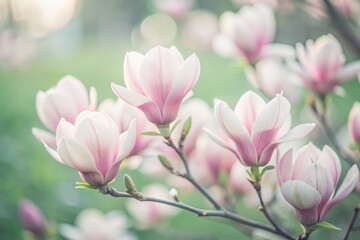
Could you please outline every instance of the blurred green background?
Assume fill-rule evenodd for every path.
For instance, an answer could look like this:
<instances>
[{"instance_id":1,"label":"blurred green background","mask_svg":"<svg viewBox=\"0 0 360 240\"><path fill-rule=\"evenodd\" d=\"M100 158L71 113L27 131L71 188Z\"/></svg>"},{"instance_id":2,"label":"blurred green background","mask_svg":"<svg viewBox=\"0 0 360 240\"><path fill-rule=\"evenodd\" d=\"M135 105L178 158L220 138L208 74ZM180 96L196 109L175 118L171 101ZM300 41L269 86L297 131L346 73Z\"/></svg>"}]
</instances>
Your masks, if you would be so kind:
<instances>
[{"instance_id":1,"label":"blurred green background","mask_svg":"<svg viewBox=\"0 0 360 240\"><path fill-rule=\"evenodd\" d=\"M71 169L59 164L50 157L39 142L31 134L31 127L43 128L35 112L35 98L37 91L47 89L56 84L59 79L68 74L74 75L82 81L86 87L95 86L98 93L98 102L109 97L116 99L110 87L111 82L123 84L122 72L124 55L128 51L134 50L147 51L142 47L132 42L133 29L137 27L146 16L154 13L154 8L149 1L115 0L104 1L86 0L78 3L78 7L72 19L65 27L35 39L37 48L36 55L23 64L17 65L10 64L3 59L0 66L0 174L1 180L0 185L0 239L22 239L21 227L18 210L18 202L23 198L31 199L40 207L47 219L59 223L73 224L76 215L84 208L97 208L105 212L116 209L126 211L124 202L129 200L112 198L90 190L74 189L75 182L79 181L79 176ZM218 56L210 50L198 51L188 48L177 38L165 45L177 45L185 57L195 51L201 60L201 76L194 90L194 94L212 104L214 97L223 99L233 106L244 91L252 88L246 80L238 63ZM239 231L237 226L223 220L199 218L189 213L183 212L166 222L165 226L157 229L138 229L134 227L133 232L140 239L248 239ZM275 42L294 44L309 38L315 38L332 30L328 24L311 19L298 5L291 13L277 13L277 36ZM337 129L346 123L349 110L355 100L360 100L360 91L358 83L354 81L344 85L347 92L347 98L333 97L334 109L332 116L332 123ZM326 218L331 222L341 227L345 226L355 205L359 200L358 196L352 195L334 209ZM204 0L195 2L195 8L208 10L218 15L227 10L236 11L236 7L229 1ZM158 181L126 169L118 173L119 177L112 185L119 189L123 189L122 177L123 173L129 173L139 186L146 183ZM18 33L24 30L24 25L17 23L9 14L0 27L0 33L12 28ZM239 199L239 208L241 213L259 221L266 222L256 207L244 209ZM201 201L199 196L186 196L186 201L199 206L207 206ZM327 236L336 240L342 233L320 231L323 240ZM348 61L356 58L348 47L343 43ZM301 112L304 102L302 100L295 108L298 116ZM288 226L300 233L295 221Z\"/></svg>"}]
</instances>

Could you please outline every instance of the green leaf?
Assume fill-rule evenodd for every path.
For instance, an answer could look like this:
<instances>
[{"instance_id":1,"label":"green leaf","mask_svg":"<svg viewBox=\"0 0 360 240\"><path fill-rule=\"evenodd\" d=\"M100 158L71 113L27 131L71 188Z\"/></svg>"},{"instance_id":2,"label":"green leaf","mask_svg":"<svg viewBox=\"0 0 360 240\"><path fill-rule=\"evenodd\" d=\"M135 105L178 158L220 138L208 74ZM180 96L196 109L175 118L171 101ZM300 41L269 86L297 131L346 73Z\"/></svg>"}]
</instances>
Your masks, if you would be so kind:
<instances>
[{"instance_id":1,"label":"green leaf","mask_svg":"<svg viewBox=\"0 0 360 240\"><path fill-rule=\"evenodd\" d=\"M189 132L191 128L192 122L192 118L190 117L192 116L188 117L183 126L181 135L184 137L186 137Z\"/></svg>"},{"instance_id":2,"label":"green leaf","mask_svg":"<svg viewBox=\"0 0 360 240\"><path fill-rule=\"evenodd\" d=\"M335 226L330 223L323 221L321 222L316 224L315 226L317 226L317 228L322 228L334 230L338 230L338 231L342 229Z\"/></svg>"},{"instance_id":3,"label":"green leaf","mask_svg":"<svg viewBox=\"0 0 360 240\"><path fill-rule=\"evenodd\" d=\"M171 172L174 170L172 165L171 164L171 163L167 157L163 155L158 155L158 158L161 163L165 168Z\"/></svg>"},{"instance_id":4,"label":"green leaf","mask_svg":"<svg viewBox=\"0 0 360 240\"><path fill-rule=\"evenodd\" d=\"M220 186L226 188L226 187L228 184L229 177L227 172L223 169L222 169L219 174L219 178L218 181Z\"/></svg>"},{"instance_id":5,"label":"green leaf","mask_svg":"<svg viewBox=\"0 0 360 240\"><path fill-rule=\"evenodd\" d=\"M76 182L76 184L75 188L77 189L81 189L85 188L90 189L95 189L99 188L97 186L93 186L87 183L81 182Z\"/></svg>"},{"instance_id":6,"label":"green leaf","mask_svg":"<svg viewBox=\"0 0 360 240\"><path fill-rule=\"evenodd\" d=\"M169 135L171 136L171 135L176 128L179 124L181 121L181 119L179 119L179 121L178 119L172 127L171 127Z\"/></svg>"},{"instance_id":7,"label":"green leaf","mask_svg":"<svg viewBox=\"0 0 360 240\"><path fill-rule=\"evenodd\" d=\"M141 135L148 136L160 136L162 135L158 132L154 132L151 131L147 132L142 132Z\"/></svg>"},{"instance_id":8,"label":"green leaf","mask_svg":"<svg viewBox=\"0 0 360 240\"><path fill-rule=\"evenodd\" d=\"M267 165L269 166L265 166L262 170L260 174L262 177L263 175L266 171L267 171L271 170L275 168L273 165Z\"/></svg>"}]
</instances>

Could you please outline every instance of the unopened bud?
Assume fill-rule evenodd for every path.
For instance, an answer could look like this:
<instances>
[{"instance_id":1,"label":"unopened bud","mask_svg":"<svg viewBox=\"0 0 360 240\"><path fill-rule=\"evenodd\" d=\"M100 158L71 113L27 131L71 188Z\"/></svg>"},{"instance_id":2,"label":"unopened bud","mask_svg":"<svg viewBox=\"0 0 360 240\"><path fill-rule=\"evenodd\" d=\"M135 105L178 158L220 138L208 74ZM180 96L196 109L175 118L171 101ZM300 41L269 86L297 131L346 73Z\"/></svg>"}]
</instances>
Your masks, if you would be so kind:
<instances>
[{"instance_id":1,"label":"unopened bud","mask_svg":"<svg viewBox=\"0 0 360 240\"><path fill-rule=\"evenodd\" d=\"M133 181L129 175L125 174L124 177L125 185L128 193L131 194L135 193L137 192L136 187Z\"/></svg>"},{"instance_id":2,"label":"unopened bud","mask_svg":"<svg viewBox=\"0 0 360 240\"><path fill-rule=\"evenodd\" d=\"M169 160L166 156L162 155L158 155L158 158L161 163L165 168L171 172L173 172L174 169Z\"/></svg>"},{"instance_id":3,"label":"unopened bud","mask_svg":"<svg viewBox=\"0 0 360 240\"><path fill-rule=\"evenodd\" d=\"M192 118L190 117L188 117L183 126L181 134L181 138L180 142L183 142L188 134L191 128L192 122Z\"/></svg>"},{"instance_id":4,"label":"unopened bud","mask_svg":"<svg viewBox=\"0 0 360 240\"><path fill-rule=\"evenodd\" d=\"M315 112L317 112L317 109L315 100L313 96L309 95L306 97L306 104Z\"/></svg>"},{"instance_id":5,"label":"unopened bud","mask_svg":"<svg viewBox=\"0 0 360 240\"><path fill-rule=\"evenodd\" d=\"M172 188L169 192L170 196L177 202L179 202L178 194L176 189Z\"/></svg>"},{"instance_id":6,"label":"unopened bud","mask_svg":"<svg viewBox=\"0 0 360 240\"><path fill-rule=\"evenodd\" d=\"M34 203L29 200L22 200L20 204L20 215L22 223L24 229L34 234L35 236L40 237L45 237L47 232L47 222L40 210Z\"/></svg>"}]
</instances>

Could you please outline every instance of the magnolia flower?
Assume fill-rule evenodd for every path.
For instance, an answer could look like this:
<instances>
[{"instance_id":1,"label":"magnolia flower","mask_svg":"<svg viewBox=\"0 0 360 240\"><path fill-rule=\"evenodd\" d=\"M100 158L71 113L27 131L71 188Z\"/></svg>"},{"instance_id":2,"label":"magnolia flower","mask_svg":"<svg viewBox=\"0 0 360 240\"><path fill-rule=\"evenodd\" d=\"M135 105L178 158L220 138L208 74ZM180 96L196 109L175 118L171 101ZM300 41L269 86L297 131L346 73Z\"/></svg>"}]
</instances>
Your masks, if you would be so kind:
<instances>
[{"instance_id":1,"label":"magnolia flower","mask_svg":"<svg viewBox=\"0 0 360 240\"><path fill-rule=\"evenodd\" d=\"M287 45L281 44L270 44L274 38L275 30L275 19L272 10L267 5L257 4L259 5L247 6L242 7L238 13L228 12L223 13L220 19L220 27L221 33L215 37L213 44L216 51L221 55L231 57L239 57L245 59L249 64L254 64L261 58L269 56L294 57L293 48Z\"/></svg>"},{"instance_id":2,"label":"magnolia flower","mask_svg":"<svg viewBox=\"0 0 360 240\"><path fill-rule=\"evenodd\" d=\"M235 154L242 164L249 166L264 166L269 162L275 148L281 143L303 138L314 128L315 124L311 123L302 124L290 129L291 123L291 117L290 112L291 106L289 102L286 98L279 94L267 103L259 96L252 91L248 91L240 98L233 112L225 102L219 101L215 106L215 116L221 128L232 141L235 146L227 143L208 130L207 131L212 139L220 145L230 150Z\"/></svg>"},{"instance_id":3,"label":"magnolia flower","mask_svg":"<svg viewBox=\"0 0 360 240\"><path fill-rule=\"evenodd\" d=\"M36 236L40 238L42 238L46 237L47 231L47 222L45 218L38 207L32 202L29 200L25 199L21 201L20 206L20 215L22 223L24 229L30 232Z\"/></svg>"},{"instance_id":4,"label":"magnolia flower","mask_svg":"<svg viewBox=\"0 0 360 240\"><path fill-rule=\"evenodd\" d=\"M284 96L292 102L294 102L300 98L301 92L299 86L301 84L301 80L298 75L289 70L279 59L270 58L260 60L256 65L254 69L252 68L247 68L245 73L248 79L255 87L259 88L263 91L270 97L275 97L277 93L282 92L284 93Z\"/></svg>"},{"instance_id":5,"label":"magnolia flower","mask_svg":"<svg viewBox=\"0 0 360 240\"><path fill-rule=\"evenodd\" d=\"M360 104L359 102L355 102L351 110L349 115L348 124L350 135L355 142L360 143Z\"/></svg>"},{"instance_id":6,"label":"magnolia flower","mask_svg":"<svg viewBox=\"0 0 360 240\"><path fill-rule=\"evenodd\" d=\"M194 0L153 0L153 2L155 6L158 10L167 14L173 17L180 18L186 15L190 11L194 4Z\"/></svg>"},{"instance_id":7,"label":"magnolia flower","mask_svg":"<svg viewBox=\"0 0 360 240\"><path fill-rule=\"evenodd\" d=\"M56 148L56 143L54 134L56 131L58 124L62 118L71 123L74 123L76 118L82 111L89 110L95 110L97 96L95 88L92 87L89 94L79 79L69 75L61 78L57 85L49 89L45 92L39 91L36 96L36 110L40 120L42 123L50 132L36 128L31 129L33 134L39 141L42 141L52 148Z\"/></svg>"},{"instance_id":8,"label":"magnolia flower","mask_svg":"<svg viewBox=\"0 0 360 240\"><path fill-rule=\"evenodd\" d=\"M137 107L144 112L149 121L157 125L167 125L176 119L180 106L185 96L191 91L198 79L200 72L200 65L199 60L194 53L184 61L182 56L175 47L165 48L159 46L152 49L145 55L135 52L131 52L126 54L124 66L124 80L127 88L119 86L113 83L112 88L116 95L128 103Z\"/></svg>"},{"instance_id":9,"label":"magnolia flower","mask_svg":"<svg viewBox=\"0 0 360 240\"><path fill-rule=\"evenodd\" d=\"M342 184L335 193L341 173L341 167L339 159L335 152L330 147L325 146L322 151L311 143L296 151L294 162L292 155L292 149L287 152L283 157L278 157L277 164L277 170L278 180L281 188L281 192L285 199L295 208L297 216L301 223L305 225L312 225L322 221L330 209L336 204L347 196L354 188L358 182L359 174L357 166L353 165L348 172Z\"/></svg>"},{"instance_id":10,"label":"magnolia flower","mask_svg":"<svg viewBox=\"0 0 360 240\"><path fill-rule=\"evenodd\" d=\"M136 132L135 121L131 122L128 130L119 135L119 131L115 123L110 117L99 112L83 111L77 118L74 125L63 119L59 123L56 133L56 143L57 147L56 151L44 143L45 147L51 156L57 161L78 171L83 181L93 186L102 186L114 180L118 171L120 165L123 159L129 155L135 144L136 138Z\"/></svg>"},{"instance_id":11,"label":"magnolia flower","mask_svg":"<svg viewBox=\"0 0 360 240\"><path fill-rule=\"evenodd\" d=\"M352 79L360 72L360 60L344 66L345 58L340 44L334 36L330 35L323 35L314 42L313 40L308 40L305 46L299 43L296 46L296 52L299 63L293 62L291 64L292 69L301 77L305 86L310 89L320 94L325 94L330 92L342 82Z\"/></svg>"},{"instance_id":12,"label":"magnolia flower","mask_svg":"<svg viewBox=\"0 0 360 240\"><path fill-rule=\"evenodd\" d=\"M153 202L146 202L130 201L127 203L127 207L130 213L138 222L140 227L146 228L147 227L156 225L160 224L163 220L176 214L177 214L178 210L170 206L161 205L157 203ZM168 190L162 185L158 184L153 184L151 185L145 186L141 192L146 196L150 196L162 199L172 200Z\"/></svg>"},{"instance_id":13,"label":"magnolia flower","mask_svg":"<svg viewBox=\"0 0 360 240\"><path fill-rule=\"evenodd\" d=\"M111 212L104 214L96 209L84 209L76 218L76 226L65 224L60 224L60 231L63 236L70 240L115 240L119 239L126 240L132 240L137 239L128 232L129 224L127 217L123 213L116 211Z\"/></svg>"}]
</instances>

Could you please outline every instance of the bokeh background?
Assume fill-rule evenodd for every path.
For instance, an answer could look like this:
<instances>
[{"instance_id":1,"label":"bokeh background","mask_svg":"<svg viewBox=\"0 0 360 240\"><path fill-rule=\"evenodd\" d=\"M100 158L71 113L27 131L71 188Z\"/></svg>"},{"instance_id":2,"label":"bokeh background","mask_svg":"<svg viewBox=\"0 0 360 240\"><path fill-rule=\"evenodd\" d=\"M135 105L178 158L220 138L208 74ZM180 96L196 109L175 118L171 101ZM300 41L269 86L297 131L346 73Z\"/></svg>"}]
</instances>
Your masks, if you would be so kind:
<instances>
[{"instance_id":1,"label":"bokeh background","mask_svg":"<svg viewBox=\"0 0 360 240\"><path fill-rule=\"evenodd\" d=\"M73 188L80 177L71 169L59 164L50 157L39 142L32 136L31 127L42 127L35 110L35 98L37 91L47 89L56 84L59 79L68 74L74 75L82 81L87 88L94 85L98 93L98 102L109 97L116 99L110 87L111 81L123 85L123 59L127 51L139 51L145 53L150 47L160 44L166 46L176 45L186 57L194 51L199 57L202 66L200 79L194 90L194 96L204 99L211 105L215 97L223 99L233 106L245 90L253 89L245 78L240 63L219 56L212 51L210 38L217 32L217 19L223 11L238 11L239 5L229 0L195 0L190 9L183 12L172 12L157 8L153 1L143 0L109 0L105 1L83 0L0 0L0 215L0 239L20 239L24 237L19 216L18 204L21 199L29 198L39 206L48 220L52 222L74 224L75 217L84 208L97 208L104 212L116 209L128 213L124 203L131 200L110 198L93 191ZM198 218L189 213L182 212L153 228L139 228L129 214L130 229L138 239L247 239L234 225L222 220ZM277 31L275 42L293 44L310 38L314 39L323 34L331 33L338 36L328 20L314 17L300 1L281 1L283 8L276 9ZM360 88L355 80L344 85L347 92L346 98L335 96L331 99L333 104L331 123L335 129L342 129L346 123L348 114L353 102L360 99ZM328 217L329 221L343 228L346 224L354 206L359 200L359 196L353 194L331 212ZM136 171L125 168L112 185L123 190L122 173L129 173L139 186L152 182L158 182L163 180L142 175ZM239 198L239 211L245 215L263 222L263 218L256 207L245 207ZM198 195L185 195L183 199L197 206L207 206ZM340 36L348 62L358 58L347 44ZM301 116L301 120L312 119L302 116L305 101L300 101L294 108L294 116ZM318 131L315 142L326 143ZM288 225L296 231L301 230L295 223ZM338 233L330 232L329 234L336 239ZM205 20L200 21L202 15L206 15ZM200 20L195 23L189 21L194 20ZM318 231L325 235L325 231Z\"/></svg>"}]
</instances>

